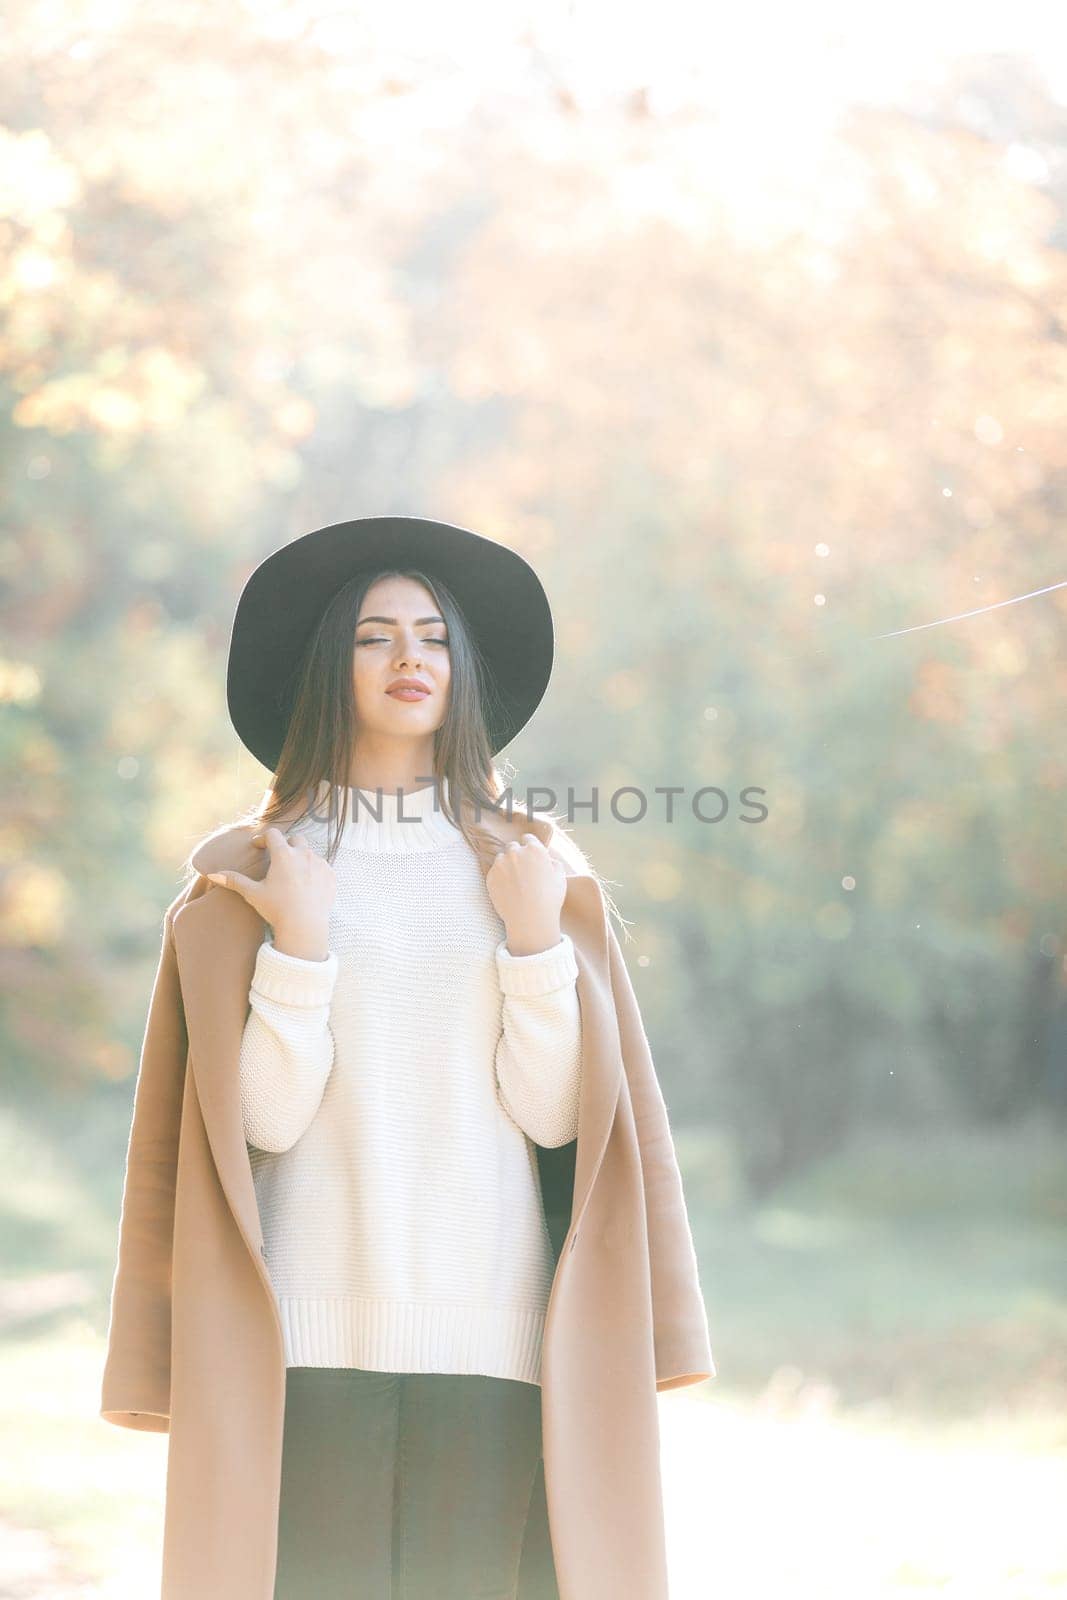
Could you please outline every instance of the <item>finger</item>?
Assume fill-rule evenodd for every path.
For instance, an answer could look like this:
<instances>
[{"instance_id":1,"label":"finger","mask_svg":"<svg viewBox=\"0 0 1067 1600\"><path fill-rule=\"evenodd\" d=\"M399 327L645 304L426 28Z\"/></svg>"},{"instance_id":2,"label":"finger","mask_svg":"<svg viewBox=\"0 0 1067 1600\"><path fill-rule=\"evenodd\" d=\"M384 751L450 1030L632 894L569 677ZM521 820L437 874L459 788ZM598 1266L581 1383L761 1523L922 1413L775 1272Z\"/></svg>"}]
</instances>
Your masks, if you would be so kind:
<instances>
[{"instance_id":1,"label":"finger","mask_svg":"<svg viewBox=\"0 0 1067 1600\"><path fill-rule=\"evenodd\" d=\"M265 849L272 856L284 845L288 843L286 836L277 826L270 826L263 829L252 837L251 842L260 848Z\"/></svg>"},{"instance_id":2,"label":"finger","mask_svg":"<svg viewBox=\"0 0 1067 1600\"><path fill-rule=\"evenodd\" d=\"M230 870L205 874L209 881L223 887L242 893L253 884L253 880L235 871Z\"/></svg>"}]
</instances>

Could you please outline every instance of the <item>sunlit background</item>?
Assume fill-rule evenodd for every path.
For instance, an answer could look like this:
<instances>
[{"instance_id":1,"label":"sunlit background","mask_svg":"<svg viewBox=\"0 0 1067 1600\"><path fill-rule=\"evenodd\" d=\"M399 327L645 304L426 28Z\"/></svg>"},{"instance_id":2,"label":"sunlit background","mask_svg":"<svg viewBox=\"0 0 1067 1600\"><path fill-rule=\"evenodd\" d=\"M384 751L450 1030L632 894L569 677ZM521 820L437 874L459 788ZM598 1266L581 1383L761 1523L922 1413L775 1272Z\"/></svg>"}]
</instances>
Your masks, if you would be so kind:
<instances>
[{"instance_id":1,"label":"sunlit background","mask_svg":"<svg viewBox=\"0 0 1067 1600\"><path fill-rule=\"evenodd\" d=\"M10 3L0 55L0 371L4 383L0 854L4 1096L0 1116L0 1598L139 1600L158 1592L166 1438L111 1428L97 1417L129 1113L161 922L189 847L258 798L269 776L239 745L224 710L225 647L240 586L268 551L328 521L389 512L442 517L507 541L536 564L554 601L559 643L550 693L504 761L517 791L544 784L559 810L599 792L601 817L577 809L573 826L630 922L625 950L671 1114L706 1294L718 1378L660 1398L673 1600L875 1600L932 1594L960 1600L1038 1600L1067 1592L1067 1036L1064 815L1067 790L1067 208L1067 28L1050 5L706 8L690 4L403 5ZM700 821L689 801L707 787L727 797L721 821ZM745 788L761 789L766 821L746 821Z\"/></svg>"}]
</instances>

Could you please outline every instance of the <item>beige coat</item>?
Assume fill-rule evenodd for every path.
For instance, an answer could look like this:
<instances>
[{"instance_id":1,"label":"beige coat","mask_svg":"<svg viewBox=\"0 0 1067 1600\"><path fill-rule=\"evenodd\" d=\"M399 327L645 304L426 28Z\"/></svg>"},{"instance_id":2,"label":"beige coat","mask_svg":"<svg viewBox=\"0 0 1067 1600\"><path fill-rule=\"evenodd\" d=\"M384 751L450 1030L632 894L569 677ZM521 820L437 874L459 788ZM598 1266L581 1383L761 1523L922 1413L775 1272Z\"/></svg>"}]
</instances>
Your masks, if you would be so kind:
<instances>
[{"instance_id":1,"label":"beige coat","mask_svg":"<svg viewBox=\"0 0 1067 1600\"><path fill-rule=\"evenodd\" d=\"M263 1237L241 1114L237 1064L254 964L266 925L239 893L208 883L205 873L231 868L261 878L268 860L241 825L211 834L192 855L197 876L167 909L134 1099L100 1414L115 1425L169 1433L161 1600L273 1600L286 1372L281 1325L263 1251ZM540 817L518 824L485 816L503 840L528 827L564 862L568 877L560 925L575 944L583 1039L578 1139L556 1151L536 1147L546 1214L557 1257L545 1326L541 1377L543 1454L522 1557L519 1600L554 1597L553 1566L561 1600L668 1600L656 1393L716 1375L693 1246L668 1118L631 982L599 887L564 834Z\"/></svg>"}]
</instances>

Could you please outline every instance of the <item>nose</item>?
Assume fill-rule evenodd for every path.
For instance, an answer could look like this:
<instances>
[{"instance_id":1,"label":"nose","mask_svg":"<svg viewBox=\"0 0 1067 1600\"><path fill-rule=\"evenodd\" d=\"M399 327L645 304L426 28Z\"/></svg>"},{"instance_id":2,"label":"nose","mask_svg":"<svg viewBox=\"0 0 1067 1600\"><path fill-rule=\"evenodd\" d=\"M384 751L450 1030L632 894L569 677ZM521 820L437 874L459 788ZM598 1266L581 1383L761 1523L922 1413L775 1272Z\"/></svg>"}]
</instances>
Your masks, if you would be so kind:
<instances>
[{"instance_id":1,"label":"nose","mask_svg":"<svg viewBox=\"0 0 1067 1600\"><path fill-rule=\"evenodd\" d=\"M400 671L416 668L421 668L422 656L415 642L409 642L406 649L397 656L397 666Z\"/></svg>"}]
</instances>

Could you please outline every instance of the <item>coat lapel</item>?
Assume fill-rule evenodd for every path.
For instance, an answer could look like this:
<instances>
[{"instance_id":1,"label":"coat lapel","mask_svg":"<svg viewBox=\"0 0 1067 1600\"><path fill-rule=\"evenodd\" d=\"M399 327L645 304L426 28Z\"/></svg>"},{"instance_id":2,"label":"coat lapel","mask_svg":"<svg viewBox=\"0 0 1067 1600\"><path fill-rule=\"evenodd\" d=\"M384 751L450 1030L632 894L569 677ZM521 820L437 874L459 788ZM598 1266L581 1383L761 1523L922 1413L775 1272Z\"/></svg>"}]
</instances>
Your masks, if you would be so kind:
<instances>
[{"instance_id":1,"label":"coat lapel","mask_svg":"<svg viewBox=\"0 0 1067 1600\"><path fill-rule=\"evenodd\" d=\"M266 924L238 892L209 883L204 874L230 869L259 880L269 865L265 851L249 843L253 829L238 825L207 837L189 858L199 876L172 921L188 1035L192 1074L221 1187L273 1305L273 1293L263 1254L263 1236L240 1106L238 1059L248 1011L248 993ZM560 927L573 941L578 968L577 990L583 1018L583 1051L578 1134L570 1222L571 1245L605 1154L621 1085L623 1066L617 1025L595 1031L585 1021L615 1016L605 903L597 881L557 845L557 831L545 819L533 818L529 827L564 865L568 877Z\"/></svg>"}]
</instances>

